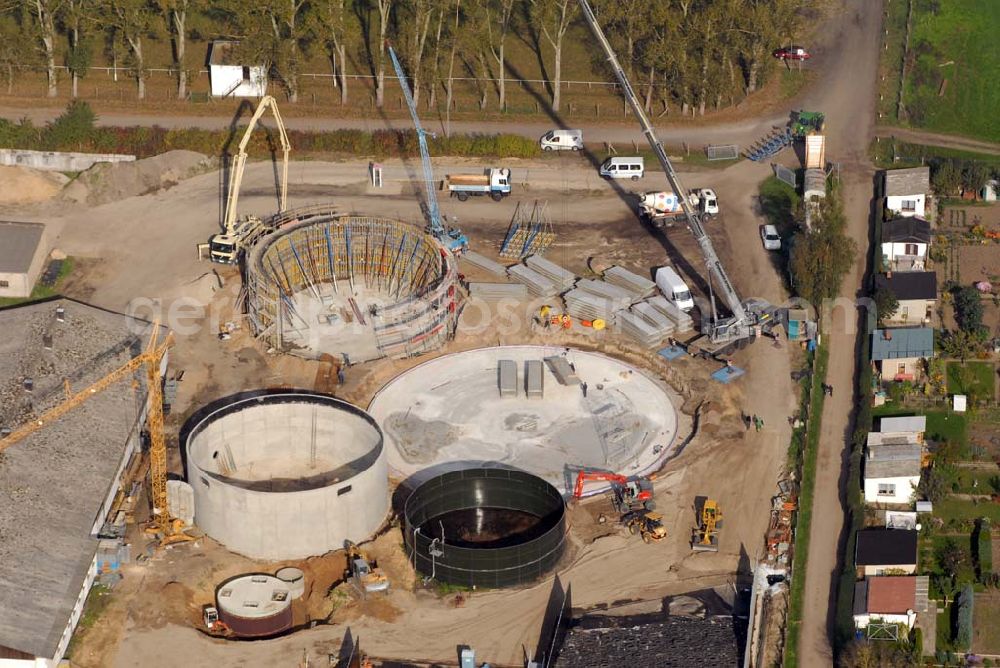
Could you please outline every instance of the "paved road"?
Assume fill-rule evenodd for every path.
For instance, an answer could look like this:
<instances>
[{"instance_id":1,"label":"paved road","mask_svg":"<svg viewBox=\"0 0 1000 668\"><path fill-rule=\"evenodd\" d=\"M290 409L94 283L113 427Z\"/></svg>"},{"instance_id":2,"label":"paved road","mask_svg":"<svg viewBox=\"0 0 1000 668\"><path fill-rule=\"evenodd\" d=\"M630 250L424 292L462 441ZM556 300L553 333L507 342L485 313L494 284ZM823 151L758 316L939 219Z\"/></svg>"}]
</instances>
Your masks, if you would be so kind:
<instances>
[{"instance_id":1,"label":"paved road","mask_svg":"<svg viewBox=\"0 0 1000 668\"><path fill-rule=\"evenodd\" d=\"M792 106L766 117L732 123L708 125L684 123L658 127L657 131L663 143L676 145L686 141L694 145L724 143L736 143L747 144L771 131L773 126L787 123ZM106 126L159 126L170 129L184 128L219 129L230 127L233 116L211 116L183 115L161 116L137 113L100 112L97 123ZM325 131L348 129L371 131L382 129L409 129L413 127L409 119L375 117L358 119L303 117L285 117L284 122L290 130ZM457 133L512 133L536 139L562 122L555 118L549 122L505 122L451 121L451 131ZM635 141L644 146L645 140L637 125L612 125L584 124L582 128L586 142L606 142L623 143ZM0 106L0 117L16 120L25 117L37 124L48 122L60 114L63 109L41 107L27 108ZM445 120L428 118L422 119L430 131L445 132ZM269 123L270 119L266 117L262 122ZM241 120L246 121L246 113Z\"/></svg>"}]
</instances>

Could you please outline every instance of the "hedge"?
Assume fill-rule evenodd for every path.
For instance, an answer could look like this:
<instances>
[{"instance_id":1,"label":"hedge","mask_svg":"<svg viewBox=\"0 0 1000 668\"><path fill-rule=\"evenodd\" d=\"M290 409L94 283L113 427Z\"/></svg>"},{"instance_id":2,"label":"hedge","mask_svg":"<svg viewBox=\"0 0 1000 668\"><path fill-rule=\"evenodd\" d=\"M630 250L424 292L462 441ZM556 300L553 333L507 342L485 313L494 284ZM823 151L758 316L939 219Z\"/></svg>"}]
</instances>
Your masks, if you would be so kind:
<instances>
[{"instance_id":1,"label":"hedge","mask_svg":"<svg viewBox=\"0 0 1000 668\"><path fill-rule=\"evenodd\" d=\"M44 127L36 127L28 118L15 122L0 118L0 146L21 149L133 154L142 159L171 150L184 149L211 155L234 153L245 130L245 125L218 131L190 128L168 130L161 127L120 127L94 126L95 116L86 103L74 101L62 115ZM419 156L419 144L415 130L380 130L369 132L356 130L336 130L324 132L289 131L287 136L297 156L331 155L381 159ZM511 134L474 134L431 137L429 141L430 153L435 156L513 158L533 158L541 154L536 140ZM280 140L273 129L261 125L249 140L247 151L251 157L266 157L280 148Z\"/></svg>"},{"instance_id":2,"label":"hedge","mask_svg":"<svg viewBox=\"0 0 1000 668\"><path fill-rule=\"evenodd\" d=\"M978 520L976 526L974 533L974 552L976 563L977 578L981 583L992 574L993 567L992 562L992 555L991 534L987 525L982 520Z\"/></svg>"},{"instance_id":3,"label":"hedge","mask_svg":"<svg viewBox=\"0 0 1000 668\"><path fill-rule=\"evenodd\" d=\"M958 596L955 603L957 607L955 633L955 643L958 649L965 651L969 651L971 647L973 630L973 616L974 594L972 585L968 584L963 589Z\"/></svg>"}]
</instances>

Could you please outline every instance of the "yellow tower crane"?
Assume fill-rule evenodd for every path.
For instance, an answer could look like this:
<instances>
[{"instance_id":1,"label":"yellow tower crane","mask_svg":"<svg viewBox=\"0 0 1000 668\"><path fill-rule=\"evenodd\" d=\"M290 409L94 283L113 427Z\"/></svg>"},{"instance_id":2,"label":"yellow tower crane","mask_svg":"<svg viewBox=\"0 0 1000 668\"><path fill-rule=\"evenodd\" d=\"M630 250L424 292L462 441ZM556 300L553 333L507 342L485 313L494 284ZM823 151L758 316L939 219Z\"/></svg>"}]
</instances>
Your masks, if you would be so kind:
<instances>
[{"instance_id":1,"label":"yellow tower crane","mask_svg":"<svg viewBox=\"0 0 1000 668\"><path fill-rule=\"evenodd\" d=\"M162 535L164 544L193 539L182 532L183 522L170 517L168 507L166 445L163 426L161 362L167 350L174 341L171 333L161 341L159 337L160 324L155 321L149 341L144 351L104 377L76 393L67 392L67 398L59 404L18 428L0 440L0 453L31 434L45 427L93 397L145 367L148 387L147 425L150 436L150 475L154 530Z\"/></svg>"},{"instance_id":2,"label":"yellow tower crane","mask_svg":"<svg viewBox=\"0 0 1000 668\"><path fill-rule=\"evenodd\" d=\"M239 261L240 253L256 238L266 232L259 218L251 215L240 222L237 218L237 208L242 181L248 156L247 149L252 133L267 109L271 109L277 128L283 154L278 213L284 212L287 204L287 188L289 156L291 149L286 130L275 99L271 96L264 96L260 101L240 141L234 163L231 169L223 224L224 232L212 236L209 242L209 253L211 261L226 264L234 264Z\"/></svg>"}]
</instances>

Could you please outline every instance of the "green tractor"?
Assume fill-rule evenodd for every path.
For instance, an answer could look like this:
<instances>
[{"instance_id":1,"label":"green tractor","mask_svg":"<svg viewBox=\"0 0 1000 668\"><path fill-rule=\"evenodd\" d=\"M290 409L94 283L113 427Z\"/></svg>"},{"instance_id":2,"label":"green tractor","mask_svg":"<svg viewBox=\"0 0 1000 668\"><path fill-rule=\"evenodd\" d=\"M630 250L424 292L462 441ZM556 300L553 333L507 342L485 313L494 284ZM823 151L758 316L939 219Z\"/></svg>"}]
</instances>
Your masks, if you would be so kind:
<instances>
[{"instance_id":1,"label":"green tractor","mask_svg":"<svg viewBox=\"0 0 1000 668\"><path fill-rule=\"evenodd\" d=\"M796 138L803 138L808 134L814 132L822 132L824 128L825 118L823 112L812 112L801 110L792 113L791 130L792 135Z\"/></svg>"}]
</instances>

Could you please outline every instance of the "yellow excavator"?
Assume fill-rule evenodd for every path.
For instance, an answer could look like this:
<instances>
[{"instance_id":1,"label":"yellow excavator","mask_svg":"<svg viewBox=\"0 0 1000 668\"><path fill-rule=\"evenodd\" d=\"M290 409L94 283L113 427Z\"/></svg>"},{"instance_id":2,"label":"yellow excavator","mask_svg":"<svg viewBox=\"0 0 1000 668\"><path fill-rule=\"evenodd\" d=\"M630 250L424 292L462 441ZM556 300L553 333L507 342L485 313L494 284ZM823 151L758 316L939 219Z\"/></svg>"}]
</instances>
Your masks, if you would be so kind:
<instances>
[{"instance_id":1,"label":"yellow excavator","mask_svg":"<svg viewBox=\"0 0 1000 668\"><path fill-rule=\"evenodd\" d=\"M277 128L283 155L278 214L286 210L289 155L291 150L286 130L277 106L276 100L271 96L264 96L260 101L241 139L229 177L227 199L223 222L224 232L212 236L209 241L209 257L213 262L225 264L235 264L239 261L241 253L255 241L268 232L258 216L249 215L238 221L237 216L238 199L248 155L247 147L254 130L267 109L271 109Z\"/></svg>"},{"instance_id":2,"label":"yellow excavator","mask_svg":"<svg viewBox=\"0 0 1000 668\"><path fill-rule=\"evenodd\" d=\"M347 540L345 544L347 567L345 578L351 582L364 597L371 593L378 593L387 591L389 587L388 577L382 572L375 560L371 560L355 543Z\"/></svg>"},{"instance_id":3,"label":"yellow excavator","mask_svg":"<svg viewBox=\"0 0 1000 668\"><path fill-rule=\"evenodd\" d=\"M159 322L153 322L151 329L150 339L144 351L104 377L76 393L70 392L67 384L66 397L62 402L15 430L0 440L0 452L48 425L94 396L130 377L143 368L146 373L148 392L147 427L150 438L150 482L153 517L147 533L158 535L163 545L195 539L184 532L184 521L170 517L167 494L167 458L163 422L162 379L160 369L163 357L173 341L172 334L168 334L163 340L159 339L160 327Z\"/></svg>"},{"instance_id":4,"label":"yellow excavator","mask_svg":"<svg viewBox=\"0 0 1000 668\"><path fill-rule=\"evenodd\" d=\"M709 551L718 552L719 531L722 527L723 518L721 509L717 501L705 498L700 513L700 526L694 530L691 545L693 551Z\"/></svg>"}]
</instances>

